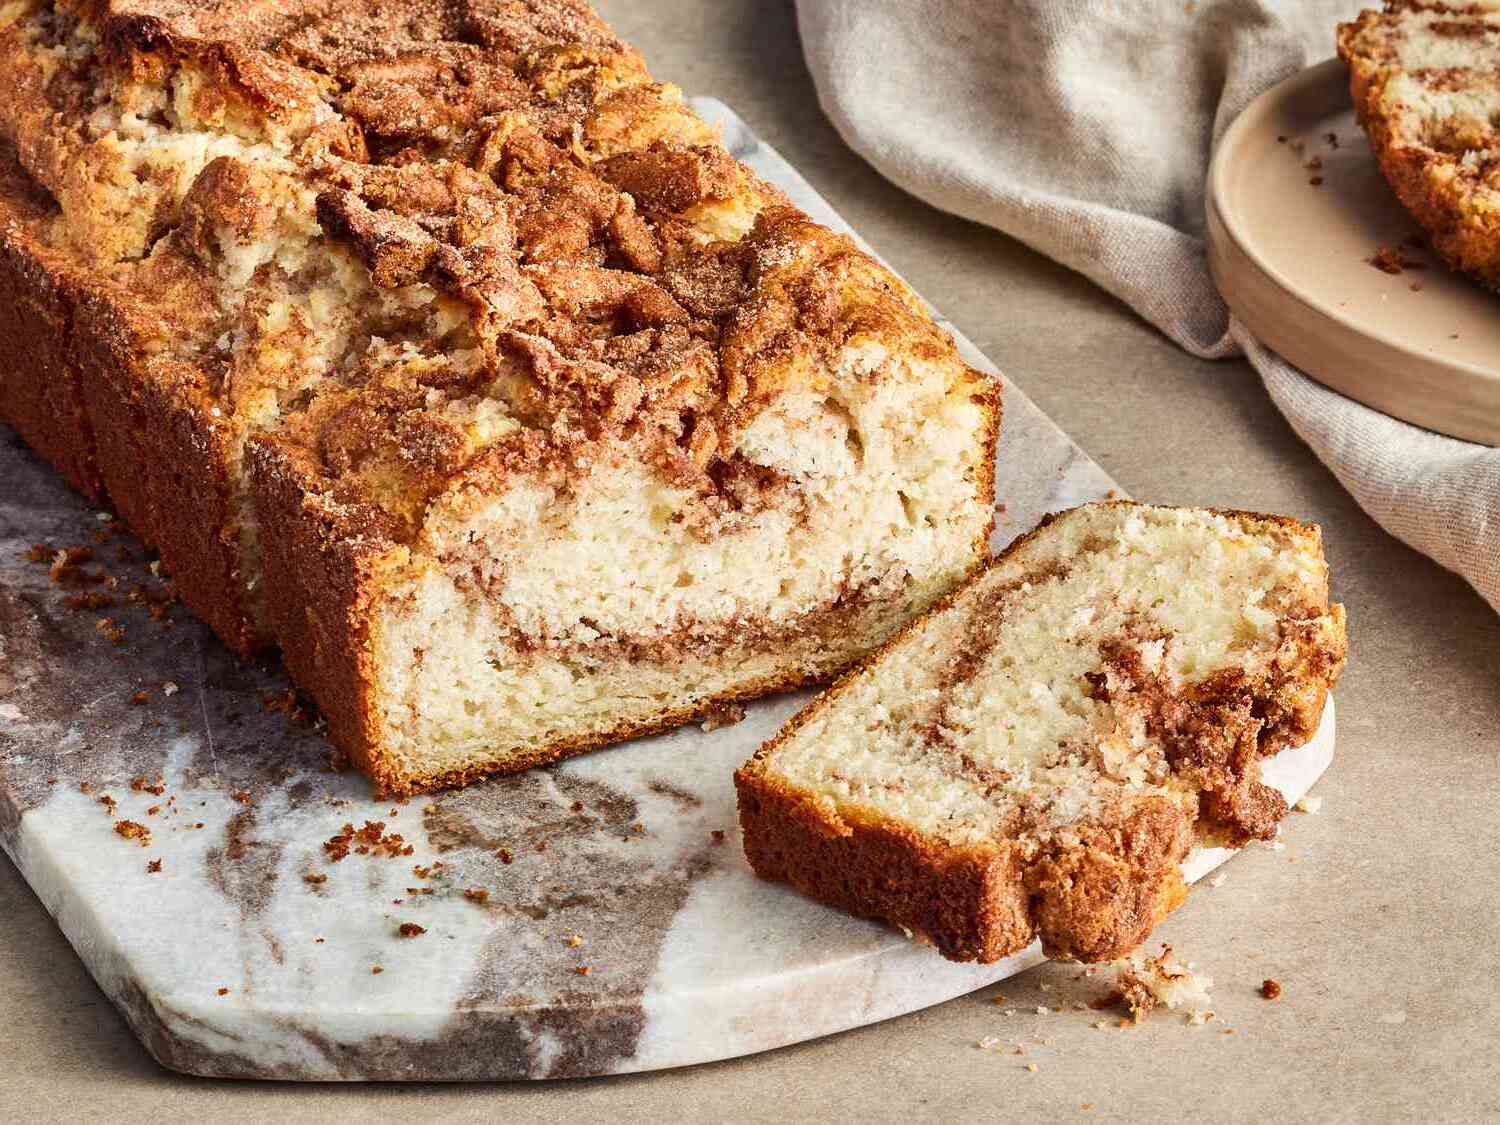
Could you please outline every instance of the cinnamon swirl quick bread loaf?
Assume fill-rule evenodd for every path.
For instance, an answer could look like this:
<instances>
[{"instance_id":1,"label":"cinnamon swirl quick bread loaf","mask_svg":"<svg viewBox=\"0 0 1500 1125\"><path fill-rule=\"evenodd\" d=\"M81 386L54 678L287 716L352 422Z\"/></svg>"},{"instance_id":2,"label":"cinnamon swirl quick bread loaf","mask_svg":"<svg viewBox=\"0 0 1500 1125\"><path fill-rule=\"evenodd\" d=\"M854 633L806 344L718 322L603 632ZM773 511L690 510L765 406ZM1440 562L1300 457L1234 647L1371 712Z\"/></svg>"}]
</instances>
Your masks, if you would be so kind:
<instances>
[{"instance_id":1,"label":"cinnamon swirl quick bread loaf","mask_svg":"<svg viewBox=\"0 0 1500 1125\"><path fill-rule=\"evenodd\" d=\"M1467 272L1491 288L1500 287L1500 10L1493 4L1436 3L1388 0L1383 11L1369 10L1338 29L1338 52L1349 65L1352 102L1381 168L1400 201L1426 232L1432 245L1454 269Z\"/></svg>"},{"instance_id":2,"label":"cinnamon swirl quick bread loaf","mask_svg":"<svg viewBox=\"0 0 1500 1125\"><path fill-rule=\"evenodd\" d=\"M274 645L326 716L331 734L387 793L409 792L527 766L683 721L725 702L832 676L939 598L982 561L991 524L997 387L968 368L902 283L846 240L817 226L725 153L713 133L585 5L567 0L440 0L233 2L15 0L0 6L0 350L0 410L38 452L158 547L185 601L242 653Z\"/></svg>"},{"instance_id":3,"label":"cinnamon swirl quick bread loaf","mask_svg":"<svg viewBox=\"0 0 1500 1125\"><path fill-rule=\"evenodd\" d=\"M736 775L746 852L756 872L855 913L891 921L957 960L993 961L1026 947L1038 934L1050 956L1095 962L1125 955L1184 897L1179 865L1192 844L1237 844L1273 836L1287 805L1260 777L1260 759L1312 737L1345 654L1344 609L1330 602L1319 530L1285 518L1114 503L1082 507L1052 518L800 713Z\"/></svg>"}]
</instances>

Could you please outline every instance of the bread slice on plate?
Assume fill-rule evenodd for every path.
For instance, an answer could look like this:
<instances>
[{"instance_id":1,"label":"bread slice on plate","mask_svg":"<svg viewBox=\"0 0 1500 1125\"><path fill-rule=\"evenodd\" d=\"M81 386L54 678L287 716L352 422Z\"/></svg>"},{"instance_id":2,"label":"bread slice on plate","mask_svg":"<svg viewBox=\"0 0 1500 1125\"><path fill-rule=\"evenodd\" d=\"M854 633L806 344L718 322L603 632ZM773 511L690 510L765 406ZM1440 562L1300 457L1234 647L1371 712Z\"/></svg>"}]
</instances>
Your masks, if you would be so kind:
<instances>
[{"instance_id":1,"label":"bread slice on plate","mask_svg":"<svg viewBox=\"0 0 1500 1125\"><path fill-rule=\"evenodd\" d=\"M756 873L858 914L891 922L955 960L993 961L1026 947L1039 934L1050 956L1094 962L1119 957L1137 946L1186 893L1178 867L1193 844L1237 844L1273 836L1287 808L1280 794L1260 781L1260 759L1310 739L1345 657L1344 608L1330 602L1319 528L1282 517L1113 502L1080 507L1048 519L971 581L804 709L736 774L746 853Z\"/></svg>"},{"instance_id":2,"label":"bread slice on plate","mask_svg":"<svg viewBox=\"0 0 1500 1125\"><path fill-rule=\"evenodd\" d=\"M1432 245L1450 265L1493 287L1500 286L1500 81L1500 9L1487 5L1420 3L1393 0L1382 11L1368 10L1338 29L1338 54L1349 64L1351 94L1358 117L1368 136L1380 167L1401 202L1427 234Z\"/></svg>"}]
</instances>

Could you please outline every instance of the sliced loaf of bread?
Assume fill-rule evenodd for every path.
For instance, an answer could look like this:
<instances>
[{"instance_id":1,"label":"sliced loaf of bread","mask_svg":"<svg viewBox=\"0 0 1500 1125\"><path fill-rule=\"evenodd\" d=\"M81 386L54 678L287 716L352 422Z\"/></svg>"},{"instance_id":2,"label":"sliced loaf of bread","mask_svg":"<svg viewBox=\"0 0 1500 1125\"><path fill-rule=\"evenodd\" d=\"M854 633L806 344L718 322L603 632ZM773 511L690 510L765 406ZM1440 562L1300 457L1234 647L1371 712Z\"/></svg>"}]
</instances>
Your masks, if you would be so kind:
<instances>
[{"instance_id":1,"label":"sliced loaf of bread","mask_svg":"<svg viewBox=\"0 0 1500 1125\"><path fill-rule=\"evenodd\" d=\"M1111 959L1133 950L1185 895L1179 864L1195 843L1232 844L1272 837L1287 807L1280 794L1260 781L1260 759L1310 739L1345 657L1344 608L1330 602L1319 528L1280 517L1116 503L1084 506L1051 518L801 712L735 775L747 856L758 874L855 913L891 922L955 960L994 961L1041 938L1050 956L1088 961Z\"/></svg>"}]
</instances>

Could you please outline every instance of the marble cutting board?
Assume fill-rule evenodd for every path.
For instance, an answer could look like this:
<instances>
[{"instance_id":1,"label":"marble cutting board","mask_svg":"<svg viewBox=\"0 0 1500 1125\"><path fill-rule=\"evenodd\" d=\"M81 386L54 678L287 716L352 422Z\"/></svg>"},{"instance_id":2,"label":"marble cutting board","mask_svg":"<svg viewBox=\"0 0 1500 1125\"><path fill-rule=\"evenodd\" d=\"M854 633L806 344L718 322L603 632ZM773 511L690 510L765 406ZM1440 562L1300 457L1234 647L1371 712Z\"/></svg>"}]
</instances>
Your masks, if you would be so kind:
<instances>
[{"instance_id":1,"label":"marble cutting board","mask_svg":"<svg viewBox=\"0 0 1500 1125\"><path fill-rule=\"evenodd\" d=\"M82 504L2 426L0 433L0 842L149 1052L166 1066L197 1075L286 1079L457 1080L583 1076L653 1069L733 1057L859 1026L940 1002L1007 977L1042 960L1036 947L993 966L954 965L883 927L843 916L753 877L740 851L730 773L806 699L805 693L760 701L739 724L707 733L696 725L523 775L400 804L375 803L359 775L329 771L327 743L275 703L290 686L278 667L240 664L178 606L153 620L145 603L81 612L26 552L31 543L96 545L91 570L116 577L115 595L158 587L136 544ZM1003 500L994 542L1001 547L1048 512L1114 493L1113 481L1008 382L998 464ZM701 98L695 108L723 124L730 149L824 223L846 229L824 201L721 103ZM1267 776L1295 800L1332 760L1332 705L1313 744L1274 760ZM381 822L381 840L333 863L324 843L366 822ZM1231 853L1197 854L1189 872L1197 877ZM117 647L96 624L106 614L124 635ZM122 821L145 826L148 840L119 834ZM995 369L959 335L968 362ZM405 922L425 932L402 938Z\"/></svg>"}]
</instances>

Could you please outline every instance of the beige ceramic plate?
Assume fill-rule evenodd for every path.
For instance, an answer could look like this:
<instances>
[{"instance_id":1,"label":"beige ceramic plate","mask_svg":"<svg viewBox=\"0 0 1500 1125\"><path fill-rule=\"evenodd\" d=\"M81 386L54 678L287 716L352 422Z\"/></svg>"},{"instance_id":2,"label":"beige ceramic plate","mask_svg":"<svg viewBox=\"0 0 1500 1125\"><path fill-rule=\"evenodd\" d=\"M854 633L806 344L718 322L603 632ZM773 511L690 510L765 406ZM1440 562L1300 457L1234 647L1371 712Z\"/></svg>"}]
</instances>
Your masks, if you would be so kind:
<instances>
[{"instance_id":1,"label":"beige ceramic plate","mask_svg":"<svg viewBox=\"0 0 1500 1125\"><path fill-rule=\"evenodd\" d=\"M1485 444L1500 445L1500 297L1448 270L1431 252L1402 245L1418 230L1382 178L1350 105L1344 64L1334 59L1292 76L1256 100L1226 132L1210 170L1208 218L1210 264L1217 284L1234 312L1256 337L1311 376L1342 393L1417 425ZM1399 247L1405 258L1426 265L1385 274L1369 262L1382 247Z\"/></svg>"}]
</instances>

